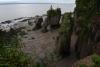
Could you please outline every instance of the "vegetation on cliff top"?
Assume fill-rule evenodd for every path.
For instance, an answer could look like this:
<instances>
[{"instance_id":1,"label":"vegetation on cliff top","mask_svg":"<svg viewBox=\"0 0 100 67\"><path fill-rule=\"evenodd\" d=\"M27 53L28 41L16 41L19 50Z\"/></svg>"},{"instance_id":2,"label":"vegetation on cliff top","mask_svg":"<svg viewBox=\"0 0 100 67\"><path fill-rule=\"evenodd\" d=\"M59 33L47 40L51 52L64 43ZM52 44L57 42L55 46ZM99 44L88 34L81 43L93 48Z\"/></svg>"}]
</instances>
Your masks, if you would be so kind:
<instances>
[{"instance_id":1,"label":"vegetation on cliff top","mask_svg":"<svg viewBox=\"0 0 100 67\"><path fill-rule=\"evenodd\" d=\"M92 35L97 32L93 32L93 27L92 18L99 13L100 13L99 10L100 10L99 6L100 8L100 3L99 5L100 1L98 0L76 0L75 17L74 15L75 19L75 30L78 36L77 45L76 44L77 49L76 47L77 56L82 57L89 55L93 53L93 48L96 43L95 42L93 39L94 36L95 38L95 35ZM86 49L87 50L89 51L85 53L84 53ZM80 51L83 51L84 54L81 54L83 53ZM80 49L83 48L85 49ZM81 56L83 55L84 55L85 56Z\"/></svg>"},{"instance_id":2,"label":"vegetation on cliff top","mask_svg":"<svg viewBox=\"0 0 100 67\"><path fill-rule=\"evenodd\" d=\"M20 43L21 45L20 40L18 37L16 30L13 30L12 28L12 30L8 32L2 31L0 29L0 67L27 67L28 66L28 62L29 62L28 58L24 53L20 51Z\"/></svg>"}]
</instances>

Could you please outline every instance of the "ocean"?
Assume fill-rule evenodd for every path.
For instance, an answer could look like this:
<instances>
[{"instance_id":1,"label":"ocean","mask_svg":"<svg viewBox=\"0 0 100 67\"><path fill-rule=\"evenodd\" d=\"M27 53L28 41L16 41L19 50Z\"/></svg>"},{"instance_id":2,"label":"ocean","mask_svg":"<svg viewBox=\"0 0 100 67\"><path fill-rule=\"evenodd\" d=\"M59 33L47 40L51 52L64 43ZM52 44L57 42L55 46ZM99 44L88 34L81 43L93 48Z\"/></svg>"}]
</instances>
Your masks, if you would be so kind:
<instances>
[{"instance_id":1,"label":"ocean","mask_svg":"<svg viewBox=\"0 0 100 67\"><path fill-rule=\"evenodd\" d=\"M49 10L51 5L52 5L54 9L57 8L61 8L62 14L66 12L70 12L74 11L75 5L76 4L0 4L0 22L4 21L18 18L23 17L33 17L33 16L46 14L47 10Z\"/></svg>"}]
</instances>

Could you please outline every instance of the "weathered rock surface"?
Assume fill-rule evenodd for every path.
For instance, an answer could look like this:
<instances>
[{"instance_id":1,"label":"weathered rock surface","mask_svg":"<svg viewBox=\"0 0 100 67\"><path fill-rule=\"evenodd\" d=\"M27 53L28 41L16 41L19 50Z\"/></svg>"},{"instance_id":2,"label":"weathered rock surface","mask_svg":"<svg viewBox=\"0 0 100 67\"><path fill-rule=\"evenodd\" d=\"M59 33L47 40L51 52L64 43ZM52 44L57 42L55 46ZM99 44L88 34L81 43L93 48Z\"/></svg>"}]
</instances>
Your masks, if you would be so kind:
<instances>
[{"instance_id":1,"label":"weathered rock surface","mask_svg":"<svg viewBox=\"0 0 100 67\"><path fill-rule=\"evenodd\" d=\"M35 24L35 26L33 30L37 30L41 28L42 26L41 25L43 21L43 18L38 16L37 16L34 22Z\"/></svg>"},{"instance_id":2,"label":"weathered rock surface","mask_svg":"<svg viewBox=\"0 0 100 67\"><path fill-rule=\"evenodd\" d=\"M61 16L55 16L49 19L51 20L49 20L50 28L56 29L54 28L59 27L60 23L59 25L60 17Z\"/></svg>"},{"instance_id":3,"label":"weathered rock surface","mask_svg":"<svg viewBox=\"0 0 100 67\"><path fill-rule=\"evenodd\" d=\"M95 51L94 52L95 47L98 43L99 41L100 43L100 38L99 40L100 37L100 33L99 35L100 31L99 33L100 29L99 30L100 26L99 28L100 24L100 19L99 21L100 17L100 13L99 8L100 10L100 4L99 3L100 1L98 0L97 1L93 0L88 0L88 2L84 0L80 1L81 0L76 0L76 4L75 13L74 12L75 16L74 19L75 17L75 22L77 33L76 33L78 37L78 38L75 48L76 46L76 54L78 58L83 58L94 53ZM84 8L85 5L86 5L88 6ZM91 4L91 8L90 6Z\"/></svg>"},{"instance_id":4,"label":"weathered rock surface","mask_svg":"<svg viewBox=\"0 0 100 67\"><path fill-rule=\"evenodd\" d=\"M57 47L59 55L61 55L63 57L69 56L70 54L71 47L70 49L71 45L71 36L73 31L72 28L73 25L70 23L74 23L71 21L71 14L69 12L68 14L64 14L62 21L62 22L59 32L59 37L57 39L57 46L59 47Z\"/></svg>"},{"instance_id":5,"label":"weathered rock surface","mask_svg":"<svg viewBox=\"0 0 100 67\"><path fill-rule=\"evenodd\" d=\"M47 26L48 28L49 22L48 24L48 19L46 17L45 19L42 26L42 32L44 32L44 33L48 31Z\"/></svg>"}]
</instances>

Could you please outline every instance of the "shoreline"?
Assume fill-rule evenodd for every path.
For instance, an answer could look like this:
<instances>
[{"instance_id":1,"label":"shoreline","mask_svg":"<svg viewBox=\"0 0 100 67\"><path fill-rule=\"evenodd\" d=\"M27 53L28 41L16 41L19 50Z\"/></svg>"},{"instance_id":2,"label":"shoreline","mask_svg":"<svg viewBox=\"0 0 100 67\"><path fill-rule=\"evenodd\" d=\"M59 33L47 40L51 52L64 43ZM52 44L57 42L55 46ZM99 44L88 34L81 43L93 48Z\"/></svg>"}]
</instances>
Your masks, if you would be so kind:
<instances>
[{"instance_id":1,"label":"shoreline","mask_svg":"<svg viewBox=\"0 0 100 67\"><path fill-rule=\"evenodd\" d=\"M42 16L41 15L37 15L33 17L31 16L31 17L19 17L19 18L11 19L11 20L5 20L6 21L0 22L0 30L3 30L3 31L9 31L11 28L16 29L21 27L23 27L28 24L29 21L31 21L33 24L35 19L37 19L37 16L39 17L42 17L43 19L45 19L46 15L44 14ZM22 25L22 26L21 26ZM23 25L24 25L24 26Z\"/></svg>"},{"instance_id":2,"label":"shoreline","mask_svg":"<svg viewBox=\"0 0 100 67\"><path fill-rule=\"evenodd\" d=\"M37 16L42 16L43 17L48 15L44 14L40 15L30 16L21 17L17 17L12 19L9 19L1 21L0 20L0 25L2 21L3 22L10 20L10 21L15 20L17 20L25 18L33 18Z\"/></svg>"}]
</instances>

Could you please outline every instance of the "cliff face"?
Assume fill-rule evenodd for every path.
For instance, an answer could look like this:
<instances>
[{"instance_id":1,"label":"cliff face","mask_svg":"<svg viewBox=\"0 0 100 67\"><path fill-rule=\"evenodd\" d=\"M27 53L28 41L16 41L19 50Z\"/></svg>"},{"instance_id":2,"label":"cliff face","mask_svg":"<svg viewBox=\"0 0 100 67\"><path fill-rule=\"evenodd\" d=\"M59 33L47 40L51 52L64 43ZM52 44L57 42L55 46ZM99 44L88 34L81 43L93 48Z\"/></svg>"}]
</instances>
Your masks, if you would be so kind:
<instances>
[{"instance_id":1,"label":"cliff face","mask_svg":"<svg viewBox=\"0 0 100 67\"><path fill-rule=\"evenodd\" d=\"M71 41L72 29L73 25L71 24L73 23L72 20L71 14L72 15L71 13L65 13L63 16L62 21L61 28L60 26L59 33L59 37L57 39L57 50L60 56L61 55L63 57L68 56L70 53L70 45Z\"/></svg>"},{"instance_id":2,"label":"cliff face","mask_svg":"<svg viewBox=\"0 0 100 67\"><path fill-rule=\"evenodd\" d=\"M93 30L92 30L94 37L92 37L95 43L95 44L94 48L95 46L94 50L96 53L100 55L100 15L95 15L92 19L92 25L93 23L92 27L93 25Z\"/></svg>"},{"instance_id":3,"label":"cliff face","mask_svg":"<svg viewBox=\"0 0 100 67\"><path fill-rule=\"evenodd\" d=\"M99 27L100 23L99 19L98 21L95 19L97 14L98 15L100 16L100 11L99 13L100 9L100 4L99 6L100 1L98 0L76 0L75 16L75 30L78 37L78 39L76 43L76 47L75 45L76 49L76 53L78 54L76 54L78 58L82 58L91 54L94 53L95 47L96 49L97 39L99 43L100 41L100 37L99 39L100 35L99 34L100 28L96 28L98 26ZM96 17L99 18L100 20L100 17Z\"/></svg>"}]
</instances>

